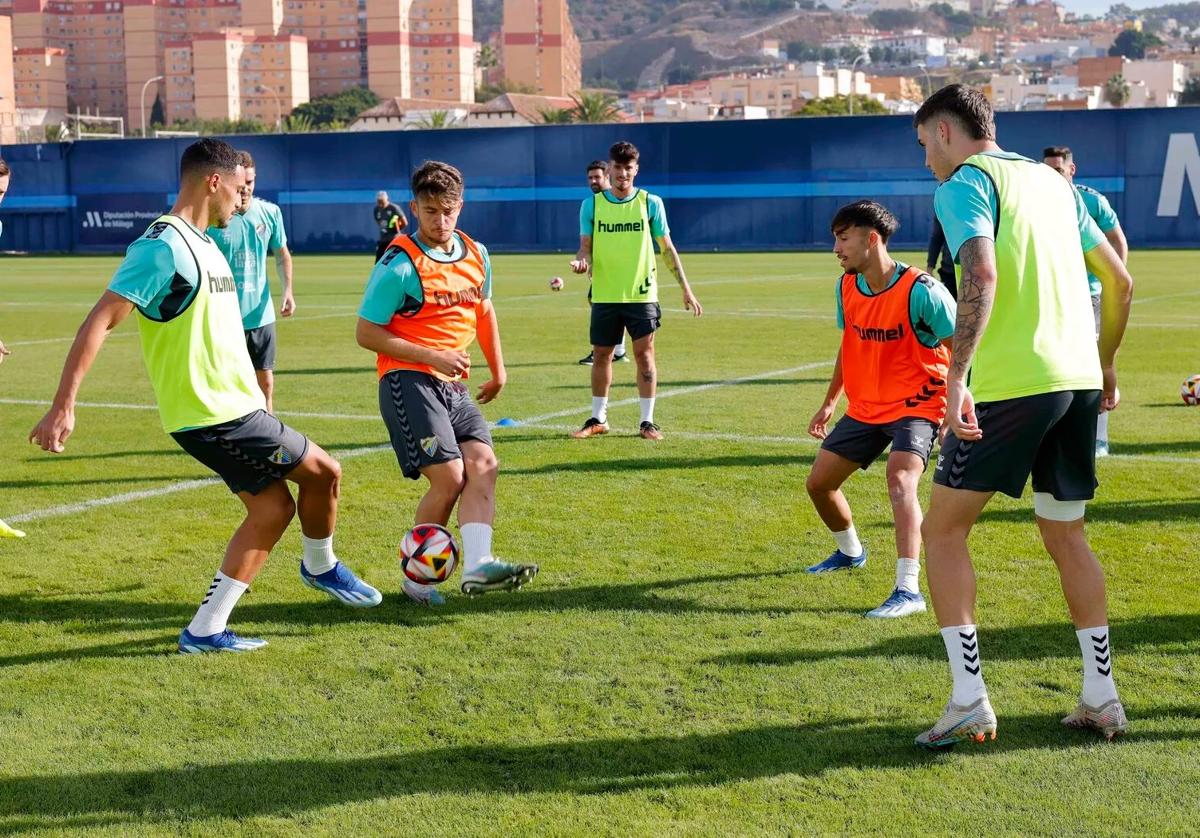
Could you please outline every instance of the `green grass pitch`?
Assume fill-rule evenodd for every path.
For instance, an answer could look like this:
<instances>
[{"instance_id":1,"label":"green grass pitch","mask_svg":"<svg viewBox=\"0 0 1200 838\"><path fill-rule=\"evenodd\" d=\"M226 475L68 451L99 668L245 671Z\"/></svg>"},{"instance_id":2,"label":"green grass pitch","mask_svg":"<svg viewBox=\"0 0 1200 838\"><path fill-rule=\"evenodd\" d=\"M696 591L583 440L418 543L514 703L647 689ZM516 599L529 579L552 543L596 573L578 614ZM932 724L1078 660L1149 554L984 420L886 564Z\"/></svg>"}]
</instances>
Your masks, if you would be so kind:
<instances>
[{"instance_id":1,"label":"green grass pitch","mask_svg":"<svg viewBox=\"0 0 1200 838\"><path fill-rule=\"evenodd\" d=\"M422 487L401 478L377 412L373 358L353 343L355 313L371 256L296 258L298 316L281 324L276 406L283 418L344 459L338 555L385 592L383 605L367 614L345 609L300 585L295 524L233 616L232 628L271 641L262 653L185 657L172 654L241 515L238 503L202 469L160 431L132 320L114 333L82 390L76 433L62 456L45 455L24 441L52 395L71 336L117 265L116 258L4 258L0 265L0 335L14 352L0 367L0 516L29 531L24 541L0 541L0 832L222 835L735 835L836 833L1074 835L1191 833L1200 818L1200 595L1197 591L1200 409L1181 405L1179 383L1200 370L1200 310L1193 252L1136 252L1130 260L1138 297L1119 364L1124 401L1110 424L1114 456L1100 462L1099 498L1089 507L1090 535L1107 571L1116 677L1132 723L1131 736L1111 746L1058 725L1077 700L1080 655L1052 565L1037 543L1030 501L995 500L975 532L981 652L1000 727L997 742L936 756L915 750L911 739L938 717L950 683L932 613L896 622L862 619L892 588L894 549L882 468L854 477L847 492L873 559L863 571L812 578L799 571L832 549L803 487L816 446L804 432L825 388L838 337L833 321L835 262L828 254L684 255L706 316L690 319L667 275L659 347L661 444L639 440L632 364L616 367L612 435L579 443L566 437L589 408L584 283L551 293L547 279L568 273L568 256L497 256L495 289L511 383L485 415L529 421L495 431L501 466L496 544L500 556L541 563L542 573L526 590L468 600L450 585L445 609L423 611L402 597L396 549Z\"/></svg>"}]
</instances>

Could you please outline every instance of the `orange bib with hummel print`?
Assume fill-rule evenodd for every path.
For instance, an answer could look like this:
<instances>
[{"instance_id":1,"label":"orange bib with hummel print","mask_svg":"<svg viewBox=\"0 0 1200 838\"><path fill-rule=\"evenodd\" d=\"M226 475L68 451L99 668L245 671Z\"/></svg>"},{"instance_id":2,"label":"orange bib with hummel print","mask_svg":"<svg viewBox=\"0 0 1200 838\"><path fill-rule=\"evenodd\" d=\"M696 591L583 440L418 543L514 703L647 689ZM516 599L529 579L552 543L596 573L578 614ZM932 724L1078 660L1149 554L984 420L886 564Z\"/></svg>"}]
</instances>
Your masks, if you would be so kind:
<instances>
[{"instance_id":1,"label":"orange bib with hummel print","mask_svg":"<svg viewBox=\"0 0 1200 838\"><path fill-rule=\"evenodd\" d=\"M946 409L946 383L950 354L945 346L927 347L917 338L911 321L910 298L915 284L920 281L933 281L916 268L908 267L891 287L877 294L864 294L858 286L856 273L842 276L840 292L843 306L844 328L841 346L841 361L848 402L847 415L861 422L879 425L910 417L920 417L940 425Z\"/></svg>"},{"instance_id":2,"label":"orange bib with hummel print","mask_svg":"<svg viewBox=\"0 0 1200 838\"><path fill-rule=\"evenodd\" d=\"M385 328L390 333L405 340L429 349L466 351L476 338L478 306L483 300L486 269L479 247L464 233L456 231L464 244L464 255L454 262L442 262L429 257L421 247L406 234L397 235L388 248L398 248L410 258L419 276L422 288L422 299L419 304L408 306L395 314ZM428 373L444 380L452 380L429 365L399 360L379 353L377 360L377 370L380 377L393 370L404 369ZM390 258L386 252L383 259Z\"/></svg>"}]
</instances>

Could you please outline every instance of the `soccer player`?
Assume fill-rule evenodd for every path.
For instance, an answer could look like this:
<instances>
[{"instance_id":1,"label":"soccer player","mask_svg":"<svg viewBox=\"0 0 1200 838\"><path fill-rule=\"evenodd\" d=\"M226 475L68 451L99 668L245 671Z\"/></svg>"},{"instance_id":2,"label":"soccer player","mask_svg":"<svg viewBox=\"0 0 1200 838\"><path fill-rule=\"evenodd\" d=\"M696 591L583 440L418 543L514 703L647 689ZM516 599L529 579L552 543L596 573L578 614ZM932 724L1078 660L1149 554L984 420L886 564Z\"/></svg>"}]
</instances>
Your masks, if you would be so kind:
<instances>
[{"instance_id":1,"label":"soccer player","mask_svg":"<svg viewBox=\"0 0 1200 838\"><path fill-rule=\"evenodd\" d=\"M11 178L11 170L6 162L0 157L0 202L1 204L8 190ZM24 532L11 527L0 519L0 537L9 538L20 538L25 536ZM2 340L0 340L0 362L3 362L4 357L11 353L5 346ZM3 231L3 224L0 220L0 236Z\"/></svg>"},{"instance_id":2,"label":"soccer player","mask_svg":"<svg viewBox=\"0 0 1200 838\"><path fill-rule=\"evenodd\" d=\"M264 640L239 637L226 627L231 612L298 511L303 533L302 581L350 607L372 607L382 601L378 591L357 578L333 553L333 540L341 472L338 463L313 442L267 413L246 348L235 282L226 260L203 230L228 223L245 190L245 174L236 150L222 141L205 138L190 145L181 156L179 196L170 212L160 217L130 247L109 286L84 321L69 352L52 406L31 432L29 439L47 451L61 453L75 426L74 405L81 384L111 330L136 309L143 356L155 392L163 428L189 454L218 474L246 507L246 518L233 536L200 608L178 639L181 653L253 651L267 644ZM298 504L292 497L285 480L299 485Z\"/></svg>"},{"instance_id":3,"label":"soccer player","mask_svg":"<svg viewBox=\"0 0 1200 838\"><path fill-rule=\"evenodd\" d=\"M926 605L918 584L921 514L917 489L945 411L949 348L943 344L954 332L955 304L943 285L922 271L891 259L886 244L900 224L885 206L865 199L842 207L833 218L834 252L844 269L837 288L837 323L842 332L841 344L825 400L810 422L808 432L823 441L806 483L812 502L837 543L837 549L825 560L806 569L812 574L865 566L868 554L858 537L841 485L858 469L867 469L890 444L891 451L887 459L887 484L893 512L898 556L894 591L867 617L896 618L926 611ZM848 409L830 433L826 430L844 388L848 399Z\"/></svg>"},{"instance_id":4,"label":"soccer player","mask_svg":"<svg viewBox=\"0 0 1200 838\"><path fill-rule=\"evenodd\" d=\"M396 204L390 201L387 191L378 191L376 198L376 203L374 207L374 218L379 230L376 253L376 263L381 258L384 252L389 246L395 236L407 227L408 222L401 208Z\"/></svg>"},{"instance_id":5,"label":"soccer player","mask_svg":"<svg viewBox=\"0 0 1200 838\"><path fill-rule=\"evenodd\" d=\"M612 189L608 176L607 169L607 162L602 160L594 160L588 166L586 173L589 187L593 195ZM614 352L613 361L618 362L628 362L628 358L625 343L625 335L622 334L620 344ZM589 351L589 353L579 361L579 365L592 366L594 362L593 352ZM592 290L589 284L588 298L590 306L592 299Z\"/></svg>"},{"instance_id":6,"label":"soccer player","mask_svg":"<svg viewBox=\"0 0 1200 838\"><path fill-rule=\"evenodd\" d=\"M684 307L700 318L703 309L689 286L679 254L672 242L662 199L634 186L639 166L639 151L631 142L621 141L610 147L609 173L613 188L595 193L582 203L580 213L580 247L570 267L575 274L592 274L591 340L593 344L592 395L591 417L571 436L582 439L608 432L607 407L615 347L622 342L626 331L633 340L641 414L639 436L649 440L661 440L663 435L653 416L657 378L653 337L661 322L656 275L655 240L682 289Z\"/></svg>"},{"instance_id":7,"label":"soccer player","mask_svg":"<svg viewBox=\"0 0 1200 838\"><path fill-rule=\"evenodd\" d=\"M1096 190L1084 185L1074 184L1073 179L1076 169L1071 149L1064 146L1051 146L1043 150L1043 162L1060 173L1078 192L1089 214L1123 263L1128 264L1128 244L1118 218L1106 197ZM1096 338L1099 341L1101 316L1101 296L1102 288L1099 278L1088 272L1088 282L1095 322ZM1100 457L1109 456L1108 412L1099 412L1097 422L1096 456Z\"/></svg>"},{"instance_id":8,"label":"soccer player","mask_svg":"<svg viewBox=\"0 0 1200 838\"><path fill-rule=\"evenodd\" d=\"M246 187L239 209L224 227L209 227L208 233L233 269L247 346L258 384L264 395L267 413L273 413L273 373L276 357L275 317L267 275L266 258L268 251L274 251L277 271L282 285L281 317L290 317L295 311L292 262L280 208L273 203L254 196L256 170L253 158L248 152L240 151L239 161L246 171Z\"/></svg>"},{"instance_id":9,"label":"soccer player","mask_svg":"<svg viewBox=\"0 0 1200 838\"><path fill-rule=\"evenodd\" d=\"M927 248L926 272L931 275L936 274L953 299L957 294L956 280L953 257L950 253L942 227L935 214L933 219L930 239Z\"/></svg>"},{"instance_id":10,"label":"soccer player","mask_svg":"<svg viewBox=\"0 0 1200 838\"><path fill-rule=\"evenodd\" d=\"M1081 703L1062 723L1098 731L1110 739L1128 726L1113 680L1103 570L1089 547L1084 528L1085 505L1095 492L1095 415L1119 404L1115 358L1127 321L1132 295L1132 278L1089 216L1077 192L1048 167L997 146L993 110L983 93L955 83L927 98L913 119L918 141L925 148L926 164L941 183L935 194L935 208L960 269L956 326L947 385L947 426L922 533L926 548L929 591L950 662L954 690L937 724L917 737L917 745L935 749L996 734L996 720L984 681L975 616L976 583L967 541L975 520L996 491L1019 498L1032 472L1036 521L1043 543L1056 564L1084 661ZM1090 269L1105 288L1098 353L1085 280Z\"/></svg>"},{"instance_id":11,"label":"soccer player","mask_svg":"<svg viewBox=\"0 0 1200 838\"><path fill-rule=\"evenodd\" d=\"M468 595L520 587L535 577L539 566L513 564L493 557L492 542L498 465L488 425L463 382L470 373L469 345L477 339L492 375L476 393L480 404L495 400L507 382L497 318L491 298L491 263L486 249L455 227L463 206L464 182L459 170L443 162L427 161L412 175L412 211L417 223L416 236L398 234L371 273L359 312L357 343L377 354L379 406L404 477L428 480L428 489L416 508L415 522L446 525L457 503L464 562L461 590ZM402 587L411 600L431 606L445 603L435 588L405 579Z\"/></svg>"}]
</instances>

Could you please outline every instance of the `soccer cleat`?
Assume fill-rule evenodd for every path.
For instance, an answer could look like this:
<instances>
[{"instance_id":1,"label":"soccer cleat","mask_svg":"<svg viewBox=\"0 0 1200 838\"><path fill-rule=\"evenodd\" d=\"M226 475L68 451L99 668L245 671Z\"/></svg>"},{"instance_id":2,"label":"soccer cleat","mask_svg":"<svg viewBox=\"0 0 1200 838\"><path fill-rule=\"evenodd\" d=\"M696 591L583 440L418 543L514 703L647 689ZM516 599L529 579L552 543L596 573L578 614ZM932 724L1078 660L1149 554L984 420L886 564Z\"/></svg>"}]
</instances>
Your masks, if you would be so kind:
<instances>
[{"instance_id":1,"label":"soccer cleat","mask_svg":"<svg viewBox=\"0 0 1200 838\"><path fill-rule=\"evenodd\" d=\"M342 562L338 561L332 570L316 575L310 574L301 561L300 572L302 581L308 586L325 593L337 601L349 607L358 608L369 608L379 605L383 597L378 590L361 580Z\"/></svg>"},{"instance_id":2,"label":"soccer cleat","mask_svg":"<svg viewBox=\"0 0 1200 838\"><path fill-rule=\"evenodd\" d=\"M897 618L925 612L926 608L926 602L923 596L918 592L911 592L902 588L896 588L888 598L878 607L867 612L865 616L869 618Z\"/></svg>"},{"instance_id":3,"label":"soccer cleat","mask_svg":"<svg viewBox=\"0 0 1200 838\"><path fill-rule=\"evenodd\" d=\"M578 365L591 366L594 364L594 352L589 352L588 355L578 361Z\"/></svg>"},{"instance_id":4,"label":"soccer cleat","mask_svg":"<svg viewBox=\"0 0 1200 838\"><path fill-rule=\"evenodd\" d=\"M1110 452L1109 448L1109 444L1107 440L1103 440L1097 439L1096 444L1095 455L1097 458L1109 456Z\"/></svg>"},{"instance_id":5,"label":"soccer cleat","mask_svg":"<svg viewBox=\"0 0 1200 838\"><path fill-rule=\"evenodd\" d=\"M805 572L815 574L861 568L867 563L867 551L865 546L861 555L857 557L850 557L839 549L834 551L829 557L821 562L808 567Z\"/></svg>"},{"instance_id":6,"label":"soccer cleat","mask_svg":"<svg viewBox=\"0 0 1200 838\"><path fill-rule=\"evenodd\" d=\"M446 600L433 586L419 585L411 580L407 579L402 584L403 591L410 600L420 605L433 606L440 606L445 604Z\"/></svg>"},{"instance_id":7,"label":"soccer cleat","mask_svg":"<svg viewBox=\"0 0 1200 838\"><path fill-rule=\"evenodd\" d=\"M629 362L629 356L627 351L618 355L614 354L613 358L613 362L619 363L624 362Z\"/></svg>"},{"instance_id":8,"label":"soccer cleat","mask_svg":"<svg viewBox=\"0 0 1200 838\"><path fill-rule=\"evenodd\" d=\"M464 570L460 587L463 593L472 596L490 591L517 589L532 580L539 570L538 565L520 565L495 559L480 565L469 573Z\"/></svg>"},{"instance_id":9,"label":"soccer cleat","mask_svg":"<svg viewBox=\"0 0 1200 838\"><path fill-rule=\"evenodd\" d=\"M639 432L639 436L644 439L657 441L663 439L663 435L659 427L652 422L644 421L640 423Z\"/></svg>"},{"instance_id":10,"label":"soccer cleat","mask_svg":"<svg viewBox=\"0 0 1200 838\"><path fill-rule=\"evenodd\" d=\"M2 520L0 520L0 538L25 538L25 532L11 527Z\"/></svg>"},{"instance_id":11,"label":"soccer cleat","mask_svg":"<svg viewBox=\"0 0 1200 838\"><path fill-rule=\"evenodd\" d=\"M996 738L997 720L990 704L989 697L985 694L968 706L958 706L952 701L948 703L941 717L932 728L918 735L915 739L915 745L931 750L937 750L949 748L961 742L973 741L981 743L987 740Z\"/></svg>"},{"instance_id":12,"label":"soccer cleat","mask_svg":"<svg viewBox=\"0 0 1200 838\"><path fill-rule=\"evenodd\" d=\"M1064 725L1071 728L1095 730L1103 735L1107 741L1112 741L1115 737L1127 733L1128 721L1122 705L1119 700L1114 698L1098 708L1094 708L1081 701L1076 710L1061 720Z\"/></svg>"},{"instance_id":13,"label":"soccer cleat","mask_svg":"<svg viewBox=\"0 0 1200 838\"><path fill-rule=\"evenodd\" d=\"M605 434L609 432L609 425L605 422L600 420L595 417L590 417L578 431L572 432L571 436L576 439L585 439L592 436Z\"/></svg>"},{"instance_id":14,"label":"soccer cleat","mask_svg":"<svg viewBox=\"0 0 1200 838\"><path fill-rule=\"evenodd\" d=\"M181 654L199 654L213 652L245 652L254 651L267 645L267 641L255 638L242 638L228 630L208 636L196 636L192 634L185 628L180 635L178 643L178 649Z\"/></svg>"}]
</instances>

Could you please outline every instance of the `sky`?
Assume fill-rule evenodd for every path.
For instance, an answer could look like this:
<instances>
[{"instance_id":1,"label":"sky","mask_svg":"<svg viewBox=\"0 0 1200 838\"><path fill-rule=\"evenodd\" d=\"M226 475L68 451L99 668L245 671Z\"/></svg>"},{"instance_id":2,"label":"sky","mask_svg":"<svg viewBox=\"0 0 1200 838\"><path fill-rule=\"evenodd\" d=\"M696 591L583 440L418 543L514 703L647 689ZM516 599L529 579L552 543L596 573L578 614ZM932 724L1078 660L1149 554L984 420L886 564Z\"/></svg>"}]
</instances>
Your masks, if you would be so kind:
<instances>
[{"instance_id":1,"label":"sky","mask_svg":"<svg viewBox=\"0 0 1200 838\"><path fill-rule=\"evenodd\" d=\"M1117 0L1057 0L1060 4L1070 11L1080 14L1101 15ZM1148 7L1162 5L1172 0L1125 0L1125 4L1134 9L1140 9ZM1174 0L1178 3L1183 0Z\"/></svg>"}]
</instances>

